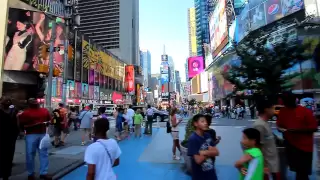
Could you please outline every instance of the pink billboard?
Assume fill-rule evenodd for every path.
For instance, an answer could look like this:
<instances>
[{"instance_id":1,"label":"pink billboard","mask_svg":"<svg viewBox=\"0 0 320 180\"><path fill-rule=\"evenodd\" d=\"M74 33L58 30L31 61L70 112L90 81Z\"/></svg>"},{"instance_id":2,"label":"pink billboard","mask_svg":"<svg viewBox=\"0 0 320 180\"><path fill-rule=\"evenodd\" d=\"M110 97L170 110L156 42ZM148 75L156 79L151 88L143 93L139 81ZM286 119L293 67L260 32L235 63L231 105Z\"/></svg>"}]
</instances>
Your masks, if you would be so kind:
<instances>
[{"instance_id":1,"label":"pink billboard","mask_svg":"<svg viewBox=\"0 0 320 180\"><path fill-rule=\"evenodd\" d=\"M193 57L189 57L188 60L188 77L191 78L192 78L197 75L204 71L204 60L202 56L197 56Z\"/></svg>"}]
</instances>

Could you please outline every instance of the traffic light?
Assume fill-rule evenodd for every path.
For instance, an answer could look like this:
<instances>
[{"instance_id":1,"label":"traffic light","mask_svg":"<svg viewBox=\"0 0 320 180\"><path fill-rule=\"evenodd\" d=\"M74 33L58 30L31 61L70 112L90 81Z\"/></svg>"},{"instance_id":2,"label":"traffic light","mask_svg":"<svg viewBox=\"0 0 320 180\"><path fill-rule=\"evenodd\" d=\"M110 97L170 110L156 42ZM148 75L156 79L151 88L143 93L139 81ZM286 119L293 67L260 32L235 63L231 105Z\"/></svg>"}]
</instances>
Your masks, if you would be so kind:
<instances>
[{"instance_id":1,"label":"traffic light","mask_svg":"<svg viewBox=\"0 0 320 180\"><path fill-rule=\"evenodd\" d=\"M44 59L48 59L49 51L49 46L45 44L44 44L40 46L39 47L39 57Z\"/></svg>"},{"instance_id":2,"label":"traffic light","mask_svg":"<svg viewBox=\"0 0 320 180\"><path fill-rule=\"evenodd\" d=\"M74 48L70 45L68 45L68 59L69 61L73 60L74 56Z\"/></svg>"}]
</instances>

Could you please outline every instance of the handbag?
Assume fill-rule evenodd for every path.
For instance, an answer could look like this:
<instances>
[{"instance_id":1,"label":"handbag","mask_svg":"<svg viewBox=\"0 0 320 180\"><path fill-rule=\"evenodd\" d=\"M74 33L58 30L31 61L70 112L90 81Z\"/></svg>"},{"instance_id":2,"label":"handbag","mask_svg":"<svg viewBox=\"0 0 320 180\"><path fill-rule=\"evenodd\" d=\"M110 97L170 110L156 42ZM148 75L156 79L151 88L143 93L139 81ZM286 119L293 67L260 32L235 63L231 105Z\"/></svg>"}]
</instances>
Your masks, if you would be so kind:
<instances>
[{"instance_id":1,"label":"handbag","mask_svg":"<svg viewBox=\"0 0 320 180\"><path fill-rule=\"evenodd\" d=\"M51 144L51 140L49 135L48 132L48 126L46 129L46 133L45 135L41 140L39 144L39 149L45 149L49 148Z\"/></svg>"},{"instance_id":2,"label":"handbag","mask_svg":"<svg viewBox=\"0 0 320 180\"><path fill-rule=\"evenodd\" d=\"M171 133L172 132L172 128L169 121L166 122L167 133Z\"/></svg>"}]
</instances>

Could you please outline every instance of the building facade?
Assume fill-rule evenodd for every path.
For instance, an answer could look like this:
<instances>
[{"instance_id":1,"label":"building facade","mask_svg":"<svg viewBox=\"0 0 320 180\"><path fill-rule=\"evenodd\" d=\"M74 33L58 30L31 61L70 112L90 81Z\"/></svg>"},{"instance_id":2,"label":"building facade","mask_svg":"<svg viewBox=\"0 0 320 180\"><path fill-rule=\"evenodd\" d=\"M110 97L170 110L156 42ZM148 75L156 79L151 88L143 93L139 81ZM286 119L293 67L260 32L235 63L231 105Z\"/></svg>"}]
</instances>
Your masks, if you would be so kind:
<instances>
[{"instance_id":1,"label":"building facade","mask_svg":"<svg viewBox=\"0 0 320 180\"><path fill-rule=\"evenodd\" d=\"M176 80L175 75L175 66L172 56L168 56L169 73L169 81L171 85L170 84L171 88L169 88L173 91L175 91L175 84Z\"/></svg>"},{"instance_id":2,"label":"building facade","mask_svg":"<svg viewBox=\"0 0 320 180\"><path fill-rule=\"evenodd\" d=\"M186 61L184 65L185 69L185 81L188 82L189 81L188 70L188 59L186 59Z\"/></svg>"},{"instance_id":3,"label":"building facade","mask_svg":"<svg viewBox=\"0 0 320 180\"><path fill-rule=\"evenodd\" d=\"M176 80L175 78L176 82L175 80L176 86L176 92L179 92L180 94L181 90L181 81L180 72L176 70L175 72L175 76Z\"/></svg>"},{"instance_id":4,"label":"building facade","mask_svg":"<svg viewBox=\"0 0 320 180\"><path fill-rule=\"evenodd\" d=\"M79 12L81 16L81 25L79 29L84 35L88 36L95 42L103 47L107 49L118 57L122 59L127 64L131 64L138 65L139 57L139 1L137 0L128 1L124 0L110 0L106 1L102 0L89 1L83 0L79 0Z\"/></svg>"},{"instance_id":5,"label":"building facade","mask_svg":"<svg viewBox=\"0 0 320 180\"><path fill-rule=\"evenodd\" d=\"M149 86L151 78L151 54L149 50L141 50L140 60L140 64L142 68L144 79L144 86L147 87Z\"/></svg>"},{"instance_id":6,"label":"building facade","mask_svg":"<svg viewBox=\"0 0 320 180\"><path fill-rule=\"evenodd\" d=\"M193 6L192 8L188 8L188 28L189 46L189 56L197 56L197 45L196 28L196 22L195 13L195 9Z\"/></svg>"},{"instance_id":7,"label":"building facade","mask_svg":"<svg viewBox=\"0 0 320 180\"><path fill-rule=\"evenodd\" d=\"M204 53L203 44L205 43L209 44L210 42L209 23L209 15L213 10L212 1L210 0L195 0L195 12L196 26L196 30L197 50L197 56L203 56L203 58L205 54Z\"/></svg>"}]
</instances>

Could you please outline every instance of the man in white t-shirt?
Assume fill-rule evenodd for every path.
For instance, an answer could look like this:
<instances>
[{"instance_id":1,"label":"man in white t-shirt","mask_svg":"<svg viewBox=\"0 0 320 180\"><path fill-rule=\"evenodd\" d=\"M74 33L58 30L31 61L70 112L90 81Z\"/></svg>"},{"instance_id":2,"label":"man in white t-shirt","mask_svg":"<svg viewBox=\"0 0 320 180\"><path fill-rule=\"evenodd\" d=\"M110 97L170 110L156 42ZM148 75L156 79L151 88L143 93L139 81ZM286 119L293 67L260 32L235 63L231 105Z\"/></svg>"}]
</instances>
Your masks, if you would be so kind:
<instances>
[{"instance_id":1,"label":"man in white t-shirt","mask_svg":"<svg viewBox=\"0 0 320 180\"><path fill-rule=\"evenodd\" d=\"M120 148L117 142L113 139L107 139L107 132L109 129L109 121L105 121L104 119L99 119L94 122L94 134L97 141L90 145L88 147L85 152L84 161L88 164L87 180L116 180L116 176L112 168L119 165L121 152Z\"/></svg>"},{"instance_id":2,"label":"man in white t-shirt","mask_svg":"<svg viewBox=\"0 0 320 180\"><path fill-rule=\"evenodd\" d=\"M132 130L133 121L133 117L135 113L133 109L132 110L132 105L130 105L127 111L127 115L129 118L128 122L130 130L131 133L133 129Z\"/></svg>"}]
</instances>

